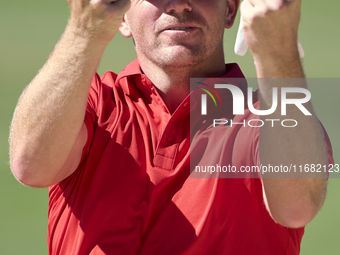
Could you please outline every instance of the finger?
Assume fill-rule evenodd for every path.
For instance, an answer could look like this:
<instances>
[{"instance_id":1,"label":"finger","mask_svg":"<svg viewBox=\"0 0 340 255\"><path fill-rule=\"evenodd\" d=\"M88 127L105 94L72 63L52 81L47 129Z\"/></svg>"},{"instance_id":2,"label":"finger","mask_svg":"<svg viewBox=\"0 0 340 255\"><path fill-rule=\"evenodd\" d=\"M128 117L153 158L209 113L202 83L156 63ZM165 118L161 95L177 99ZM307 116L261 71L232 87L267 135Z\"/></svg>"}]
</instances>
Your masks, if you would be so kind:
<instances>
[{"instance_id":1,"label":"finger","mask_svg":"<svg viewBox=\"0 0 340 255\"><path fill-rule=\"evenodd\" d=\"M110 4L121 0L90 0L90 4L94 5L92 6L97 6L101 5L106 6Z\"/></svg>"},{"instance_id":2,"label":"finger","mask_svg":"<svg viewBox=\"0 0 340 255\"><path fill-rule=\"evenodd\" d=\"M106 6L112 4L114 4L118 2L124 2L124 0L90 0L90 4L94 5L95 6L103 5Z\"/></svg>"},{"instance_id":3,"label":"finger","mask_svg":"<svg viewBox=\"0 0 340 255\"><path fill-rule=\"evenodd\" d=\"M287 0L265 0L265 3L268 8L273 11L278 10L284 7L285 7Z\"/></svg>"},{"instance_id":4,"label":"finger","mask_svg":"<svg viewBox=\"0 0 340 255\"><path fill-rule=\"evenodd\" d=\"M249 24L251 19L253 16L254 8L255 8L253 4L248 0L246 0L241 3L240 10L242 22L242 27L244 28L245 25Z\"/></svg>"},{"instance_id":5,"label":"finger","mask_svg":"<svg viewBox=\"0 0 340 255\"><path fill-rule=\"evenodd\" d=\"M131 3L133 1L127 0L113 0L109 1L110 3L110 7L117 8L115 9L119 9L123 8L125 13L127 11L128 11L129 7L130 9Z\"/></svg>"},{"instance_id":6,"label":"finger","mask_svg":"<svg viewBox=\"0 0 340 255\"><path fill-rule=\"evenodd\" d=\"M250 4L253 8L254 6L253 12L255 12L259 14L261 13L265 13L269 10L270 10L267 5L266 0L247 0Z\"/></svg>"},{"instance_id":7,"label":"finger","mask_svg":"<svg viewBox=\"0 0 340 255\"><path fill-rule=\"evenodd\" d=\"M240 6L245 3L251 4L253 7L255 5L254 0L246 0L242 1Z\"/></svg>"},{"instance_id":8,"label":"finger","mask_svg":"<svg viewBox=\"0 0 340 255\"><path fill-rule=\"evenodd\" d=\"M264 5L265 1L266 0L245 0L248 1L252 6L256 7L260 7Z\"/></svg>"}]
</instances>

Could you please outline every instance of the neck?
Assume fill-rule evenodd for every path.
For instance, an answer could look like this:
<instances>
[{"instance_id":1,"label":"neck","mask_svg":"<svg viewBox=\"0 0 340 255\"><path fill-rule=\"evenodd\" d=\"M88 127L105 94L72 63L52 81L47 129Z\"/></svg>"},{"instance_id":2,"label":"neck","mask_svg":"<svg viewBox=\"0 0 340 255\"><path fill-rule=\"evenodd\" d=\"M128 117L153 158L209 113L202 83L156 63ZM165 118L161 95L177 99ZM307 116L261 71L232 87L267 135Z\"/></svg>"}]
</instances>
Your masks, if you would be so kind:
<instances>
[{"instance_id":1,"label":"neck","mask_svg":"<svg viewBox=\"0 0 340 255\"><path fill-rule=\"evenodd\" d=\"M155 64L147 59L139 58L141 68L146 75L148 77L158 90L166 105L172 114L182 102L190 93L190 78L218 77L224 75L226 72L225 68L224 57L219 60L210 64L198 65L193 66L189 65L173 66L161 67Z\"/></svg>"}]
</instances>

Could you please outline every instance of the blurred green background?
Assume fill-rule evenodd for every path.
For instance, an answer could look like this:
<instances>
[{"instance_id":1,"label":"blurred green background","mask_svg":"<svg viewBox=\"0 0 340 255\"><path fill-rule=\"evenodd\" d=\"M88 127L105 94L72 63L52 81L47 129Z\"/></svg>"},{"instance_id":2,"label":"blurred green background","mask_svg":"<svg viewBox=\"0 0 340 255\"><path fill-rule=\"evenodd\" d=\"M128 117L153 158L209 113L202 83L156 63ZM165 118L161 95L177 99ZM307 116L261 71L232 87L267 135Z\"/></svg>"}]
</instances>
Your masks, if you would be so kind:
<instances>
[{"instance_id":1,"label":"blurred green background","mask_svg":"<svg viewBox=\"0 0 340 255\"><path fill-rule=\"evenodd\" d=\"M18 183L11 174L8 161L8 137L10 121L17 101L22 91L43 65L52 51L66 24L69 13L67 1L38 0L30 1L19 0L15 1L2 0L0 6L0 114L1 118L0 129L0 254L30 254L34 255L47 254L46 236L48 199L48 190L27 188ZM318 0L303 1L299 38L305 49L304 67L308 78L339 78L340 52L339 14L340 2L335 0L329 0L324 4ZM306 233L303 239L301 254L305 255L322 254L340 254L340 201L337 197L340 193L340 179L330 179L328 189L328 195L324 206L313 222L306 227ZM340 162L340 137L339 133L340 119L340 104L338 100L340 89L339 80L332 79L331 84L326 80L311 89L315 109L327 130L332 142L336 164ZM107 70L118 72L127 64L136 57L131 39L126 39L119 35L109 46L106 51L98 71L100 75ZM247 77L255 77L255 71L252 58L248 51L245 57L234 56L233 49L238 23L238 18L235 26L225 34L225 54L227 62L235 62L239 63Z\"/></svg>"}]
</instances>

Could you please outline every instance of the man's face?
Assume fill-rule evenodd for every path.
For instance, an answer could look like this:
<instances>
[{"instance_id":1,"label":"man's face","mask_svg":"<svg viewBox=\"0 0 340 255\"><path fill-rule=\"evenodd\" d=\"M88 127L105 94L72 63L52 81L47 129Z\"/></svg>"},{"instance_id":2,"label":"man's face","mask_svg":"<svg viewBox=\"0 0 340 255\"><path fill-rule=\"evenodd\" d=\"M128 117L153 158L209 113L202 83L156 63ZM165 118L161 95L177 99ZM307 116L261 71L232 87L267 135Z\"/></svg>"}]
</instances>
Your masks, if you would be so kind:
<instances>
[{"instance_id":1,"label":"man's face","mask_svg":"<svg viewBox=\"0 0 340 255\"><path fill-rule=\"evenodd\" d=\"M145 0L132 0L130 9L125 16L126 23L134 39L137 53L139 58L145 58L160 67L180 67L196 65L204 61L212 60L223 55L223 33L225 27L231 26L235 15L229 14L228 2L235 2L233 0Z\"/></svg>"}]
</instances>

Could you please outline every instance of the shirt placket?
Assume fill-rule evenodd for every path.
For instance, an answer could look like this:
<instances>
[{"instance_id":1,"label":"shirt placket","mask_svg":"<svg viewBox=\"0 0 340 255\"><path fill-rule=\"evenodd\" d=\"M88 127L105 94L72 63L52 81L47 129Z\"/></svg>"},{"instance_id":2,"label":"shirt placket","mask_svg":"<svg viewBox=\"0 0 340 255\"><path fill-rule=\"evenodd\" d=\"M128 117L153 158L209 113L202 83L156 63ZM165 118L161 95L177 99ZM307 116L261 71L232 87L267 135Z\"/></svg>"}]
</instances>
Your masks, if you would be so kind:
<instances>
[{"instance_id":1,"label":"shirt placket","mask_svg":"<svg viewBox=\"0 0 340 255\"><path fill-rule=\"evenodd\" d=\"M168 120L163 132L162 133L160 141L157 148L153 162L154 166L165 170L170 171L174 170L174 164L178 150L179 145L183 138L183 125L186 117L189 111L190 106L188 98L186 99Z\"/></svg>"}]
</instances>

